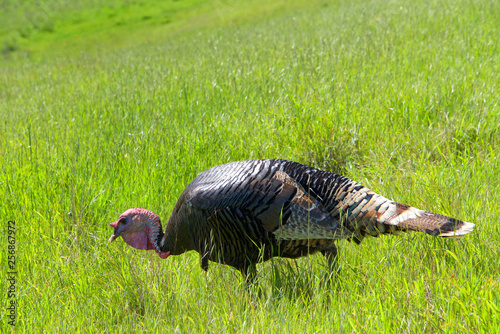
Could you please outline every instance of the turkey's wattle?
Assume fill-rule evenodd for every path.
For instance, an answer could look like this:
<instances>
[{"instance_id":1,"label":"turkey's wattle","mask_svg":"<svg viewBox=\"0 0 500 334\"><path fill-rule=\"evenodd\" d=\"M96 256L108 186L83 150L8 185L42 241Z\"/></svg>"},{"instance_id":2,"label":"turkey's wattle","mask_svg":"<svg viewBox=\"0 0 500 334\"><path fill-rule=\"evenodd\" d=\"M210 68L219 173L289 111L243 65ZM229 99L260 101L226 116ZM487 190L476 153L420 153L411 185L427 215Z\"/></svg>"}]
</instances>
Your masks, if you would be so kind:
<instances>
[{"instance_id":1,"label":"turkey's wattle","mask_svg":"<svg viewBox=\"0 0 500 334\"><path fill-rule=\"evenodd\" d=\"M121 236L126 243L135 248L146 250L155 250L161 258L166 259L170 254L170 252L162 252L157 244L162 232L160 220L159 216L149 210L138 208L126 210L116 222L110 223L110 226L114 228L114 232L109 241L110 243L120 236Z\"/></svg>"},{"instance_id":2,"label":"turkey's wattle","mask_svg":"<svg viewBox=\"0 0 500 334\"><path fill-rule=\"evenodd\" d=\"M208 270L208 260L229 265L241 271L248 280L252 280L256 274L255 264L275 256L294 258L318 252L324 253L333 269L337 260L337 251L334 241L340 239L348 239L360 243L365 236L377 236L381 234L394 234L400 231L420 231L434 236L449 237L459 237L473 231L474 224L418 209L392 201L345 177L290 161L273 159L234 162L214 167L198 175L185 189L176 204L163 233L159 216L146 209L136 208L125 211L116 222L109 224L115 229L110 242L120 236L131 246L138 249L154 250L163 258L193 250L200 254L202 269Z\"/></svg>"}]
</instances>

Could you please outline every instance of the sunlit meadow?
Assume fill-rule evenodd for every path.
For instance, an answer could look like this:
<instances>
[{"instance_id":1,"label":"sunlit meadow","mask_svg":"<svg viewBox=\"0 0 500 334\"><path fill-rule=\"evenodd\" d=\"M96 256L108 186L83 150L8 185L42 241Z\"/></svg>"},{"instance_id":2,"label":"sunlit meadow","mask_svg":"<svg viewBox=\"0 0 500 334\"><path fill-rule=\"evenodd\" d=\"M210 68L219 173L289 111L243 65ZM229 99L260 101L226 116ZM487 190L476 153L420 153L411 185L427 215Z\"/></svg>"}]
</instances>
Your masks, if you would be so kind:
<instances>
[{"instance_id":1,"label":"sunlit meadow","mask_svg":"<svg viewBox=\"0 0 500 334\"><path fill-rule=\"evenodd\" d=\"M500 2L493 0L289 1L163 1L145 0L62 1L3 2L0 66L0 211L2 218L0 332L191 333L324 333L328 332L489 333L500 332L500 165L499 161L500 127ZM320 254L295 260L275 259L258 266L258 288L247 290L239 271L213 262L207 274L201 270L197 253L192 252L162 260L152 252L137 251L123 242L107 243L112 231L108 224L129 207L144 207L157 212L165 223L185 185L203 170L225 162L259 158L285 158L346 175L384 196L423 209L476 223L474 232L462 239L440 239L417 233L365 239L361 245L339 241L341 276L329 281L326 262ZM8 221L16 221L16 298L8 298ZM12 300L17 301L15 326L10 325L7 307Z\"/></svg>"}]
</instances>

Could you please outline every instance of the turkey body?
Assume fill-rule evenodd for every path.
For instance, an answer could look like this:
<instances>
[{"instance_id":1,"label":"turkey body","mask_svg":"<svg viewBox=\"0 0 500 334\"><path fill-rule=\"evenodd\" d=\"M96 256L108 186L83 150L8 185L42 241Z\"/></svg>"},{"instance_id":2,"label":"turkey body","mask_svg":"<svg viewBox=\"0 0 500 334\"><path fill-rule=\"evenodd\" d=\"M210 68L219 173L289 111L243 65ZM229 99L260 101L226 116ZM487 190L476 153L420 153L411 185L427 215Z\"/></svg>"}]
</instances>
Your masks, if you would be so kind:
<instances>
[{"instance_id":1,"label":"turkey body","mask_svg":"<svg viewBox=\"0 0 500 334\"><path fill-rule=\"evenodd\" d=\"M175 255L194 249L200 254L202 269L208 270L208 260L225 264L240 270L250 280L254 278L255 264L276 256L290 258L295 258L318 252L324 253L332 266L336 263L337 250L335 244L336 240L343 239L353 240L358 243L366 236L375 236L409 230L420 231L434 236L458 237L471 231L475 225L392 201L343 176L313 168L296 162L275 159L232 162L214 167L198 175L185 189L175 206L158 247Z\"/></svg>"}]
</instances>

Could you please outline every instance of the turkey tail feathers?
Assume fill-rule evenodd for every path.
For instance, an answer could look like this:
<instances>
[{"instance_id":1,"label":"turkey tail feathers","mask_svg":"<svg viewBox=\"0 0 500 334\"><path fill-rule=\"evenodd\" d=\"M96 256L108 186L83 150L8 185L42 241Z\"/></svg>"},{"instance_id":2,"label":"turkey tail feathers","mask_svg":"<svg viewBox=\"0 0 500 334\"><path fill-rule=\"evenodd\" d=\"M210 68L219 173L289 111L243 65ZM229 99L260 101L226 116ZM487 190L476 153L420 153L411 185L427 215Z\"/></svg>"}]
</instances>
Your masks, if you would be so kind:
<instances>
[{"instance_id":1,"label":"turkey tail feathers","mask_svg":"<svg viewBox=\"0 0 500 334\"><path fill-rule=\"evenodd\" d=\"M473 231L475 224L468 222L458 220L451 218L445 217L447 218L455 223L453 226L454 226L454 230L448 231L444 231L442 230L440 234L437 236L444 237L452 237L459 238Z\"/></svg>"},{"instance_id":2,"label":"turkey tail feathers","mask_svg":"<svg viewBox=\"0 0 500 334\"><path fill-rule=\"evenodd\" d=\"M434 236L447 237L460 237L471 232L474 228L474 224L466 222L438 214L425 211L403 204L395 202L387 202L380 209L377 221L385 224L398 226L399 228L423 232Z\"/></svg>"}]
</instances>

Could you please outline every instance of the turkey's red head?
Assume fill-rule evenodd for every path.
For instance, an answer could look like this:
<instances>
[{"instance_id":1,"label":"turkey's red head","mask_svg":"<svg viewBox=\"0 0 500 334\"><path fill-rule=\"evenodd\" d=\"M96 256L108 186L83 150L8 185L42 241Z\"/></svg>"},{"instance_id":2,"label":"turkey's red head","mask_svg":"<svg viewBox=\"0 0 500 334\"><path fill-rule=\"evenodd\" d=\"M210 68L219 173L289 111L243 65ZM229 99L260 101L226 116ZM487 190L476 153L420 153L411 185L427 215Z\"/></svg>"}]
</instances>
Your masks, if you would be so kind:
<instances>
[{"instance_id":1,"label":"turkey's red head","mask_svg":"<svg viewBox=\"0 0 500 334\"><path fill-rule=\"evenodd\" d=\"M120 215L117 221L109 224L114 228L113 234L108 241L111 242L121 236L127 244L137 249L155 250L161 258L166 259L170 254L170 252L162 252L159 247L158 243L161 230L161 225L159 216L148 210L140 208L132 208L134 209L129 209Z\"/></svg>"}]
</instances>

